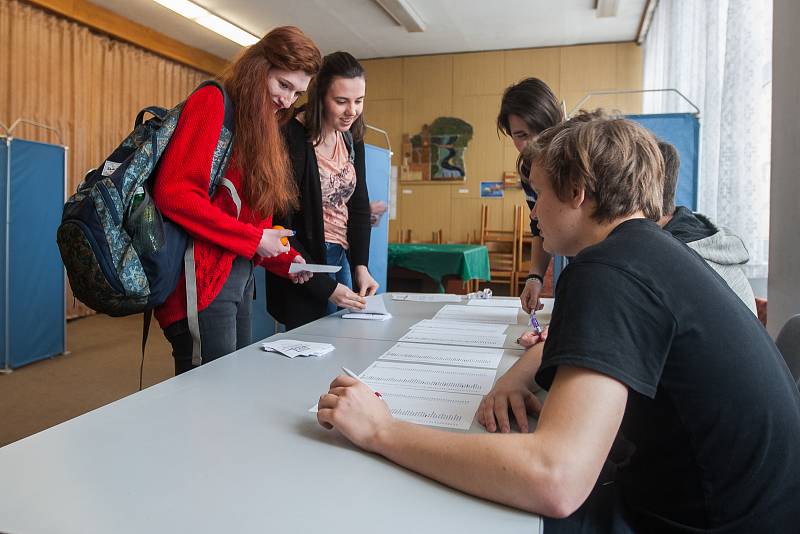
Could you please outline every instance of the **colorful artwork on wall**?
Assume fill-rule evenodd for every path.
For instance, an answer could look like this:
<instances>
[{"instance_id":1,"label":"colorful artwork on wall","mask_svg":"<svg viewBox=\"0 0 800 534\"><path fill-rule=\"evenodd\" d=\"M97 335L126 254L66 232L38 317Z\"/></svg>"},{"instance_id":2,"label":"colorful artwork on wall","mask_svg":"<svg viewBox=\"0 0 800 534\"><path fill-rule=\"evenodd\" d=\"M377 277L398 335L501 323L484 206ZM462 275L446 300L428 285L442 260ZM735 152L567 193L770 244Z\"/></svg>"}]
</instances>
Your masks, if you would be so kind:
<instances>
[{"instance_id":1,"label":"colorful artwork on wall","mask_svg":"<svg viewBox=\"0 0 800 534\"><path fill-rule=\"evenodd\" d=\"M452 117L439 117L430 126L424 125L421 132L413 136L404 135L403 150L403 156L401 168L401 181L466 181L466 169L464 155L467 145L472 138L473 132L471 125L460 119Z\"/></svg>"}]
</instances>

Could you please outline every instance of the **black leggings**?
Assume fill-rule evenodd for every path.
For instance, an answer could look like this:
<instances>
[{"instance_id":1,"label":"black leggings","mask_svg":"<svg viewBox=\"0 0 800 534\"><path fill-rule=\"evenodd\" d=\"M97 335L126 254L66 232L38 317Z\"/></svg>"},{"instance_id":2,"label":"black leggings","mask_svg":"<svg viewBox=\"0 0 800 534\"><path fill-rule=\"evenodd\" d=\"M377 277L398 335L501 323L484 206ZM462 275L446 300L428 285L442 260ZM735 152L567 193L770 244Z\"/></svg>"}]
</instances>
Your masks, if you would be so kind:
<instances>
[{"instance_id":1,"label":"black leggings","mask_svg":"<svg viewBox=\"0 0 800 534\"><path fill-rule=\"evenodd\" d=\"M251 344L251 310L254 284L252 262L242 257L236 257L229 275L220 292L210 305L198 314L202 347L201 354L203 363L207 363ZM165 336L172 346L175 363L175 374L177 375L192 369L192 341L187 319L183 319L168 326L164 331Z\"/></svg>"}]
</instances>

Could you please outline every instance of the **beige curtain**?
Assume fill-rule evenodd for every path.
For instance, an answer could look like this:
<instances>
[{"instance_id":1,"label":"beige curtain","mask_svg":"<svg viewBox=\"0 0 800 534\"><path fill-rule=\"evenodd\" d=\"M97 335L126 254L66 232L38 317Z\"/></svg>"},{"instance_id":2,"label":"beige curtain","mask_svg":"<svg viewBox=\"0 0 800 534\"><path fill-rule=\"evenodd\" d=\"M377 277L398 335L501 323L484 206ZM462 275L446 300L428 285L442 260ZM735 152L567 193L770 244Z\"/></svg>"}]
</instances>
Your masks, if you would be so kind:
<instances>
[{"instance_id":1,"label":"beige curtain","mask_svg":"<svg viewBox=\"0 0 800 534\"><path fill-rule=\"evenodd\" d=\"M198 83L210 76L136 47L93 32L88 28L15 0L0 0L0 122L7 126L20 117L58 128L68 151L69 194L73 193L87 170L97 166L131 129L137 112L148 105L173 106L182 100ZM54 143L60 142L54 134L40 128L21 126L14 130L14 137ZM68 288L67 303L67 317L72 318L93 313L86 306L74 300Z\"/></svg>"}]
</instances>

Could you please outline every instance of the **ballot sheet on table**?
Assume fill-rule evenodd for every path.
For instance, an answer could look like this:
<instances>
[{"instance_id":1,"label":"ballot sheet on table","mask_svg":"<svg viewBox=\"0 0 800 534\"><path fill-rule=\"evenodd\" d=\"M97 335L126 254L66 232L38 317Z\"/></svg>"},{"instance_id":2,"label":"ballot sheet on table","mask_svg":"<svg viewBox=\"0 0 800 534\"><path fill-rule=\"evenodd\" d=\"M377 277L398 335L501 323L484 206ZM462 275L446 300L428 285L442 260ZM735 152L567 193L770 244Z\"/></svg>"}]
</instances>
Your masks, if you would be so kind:
<instances>
[{"instance_id":1,"label":"ballot sheet on table","mask_svg":"<svg viewBox=\"0 0 800 534\"><path fill-rule=\"evenodd\" d=\"M398 301L419 302L459 302L463 299L461 295L436 293L392 293L392 300Z\"/></svg>"},{"instance_id":2,"label":"ballot sheet on table","mask_svg":"<svg viewBox=\"0 0 800 534\"><path fill-rule=\"evenodd\" d=\"M519 309L507 307L483 307L464 305L451 305L444 305L435 315L433 319L440 320L461 321L506 324L517 324L517 320Z\"/></svg>"},{"instance_id":3,"label":"ballot sheet on table","mask_svg":"<svg viewBox=\"0 0 800 534\"><path fill-rule=\"evenodd\" d=\"M412 325L409 329L423 329L445 331L459 331L468 330L474 333L489 334L503 334L507 329L509 325L493 323L483 323L467 321L457 321L430 319L424 319Z\"/></svg>"},{"instance_id":4,"label":"ballot sheet on table","mask_svg":"<svg viewBox=\"0 0 800 534\"><path fill-rule=\"evenodd\" d=\"M491 307L514 308L521 308L521 302L519 298L491 298L487 299L472 299L466 302L467 306L480 307Z\"/></svg>"},{"instance_id":5,"label":"ballot sheet on table","mask_svg":"<svg viewBox=\"0 0 800 534\"><path fill-rule=\"evenodd\" d=\"M496 369L483 369L383 361L379 360L370 365L360 376L363 381L379 392L382 385L420 389L425 389L434 391L485 395L491 390L496 373Z\"/></svg>"},{"instance_id":6,"label":"ballot sheet on table","mask_svg":"<svg viewBox=\"0 0 800 534\"><path fill-rule=\"evenodd\" d=\"M468 330L442 330L423 328L416 328L409 331L398 340L400 341L414 343L429 343L447 345L482 347L495 347L500 348L504 346L506 339L506 334L485 334Z\"/></svg>"},{"instance_id":7,"label":"ballot sheet on table","mask_svg":"<svg viewBox=\"0 0 800 534\"><path fill-rule=\"evenodd\" d=\"M392 415L398 419L418 424L464 430L469 429L482 398L480 395L464 394L387 386L383 386L380 391L382 397L386 402Z\"/></svg>"},{"instance_id":8,"label":"ballot sheet on table","mask_svg":"<svg viewBox=\"0 0 800 534\"><path fill-rule=\"evenodd\" d=\"M477 347L447 346L432 344L398 342L378 358L380 360L403 361L416 363L474 367L490 369L497 369L503 354L503 349Z\"/></svg>"}]
</instances>

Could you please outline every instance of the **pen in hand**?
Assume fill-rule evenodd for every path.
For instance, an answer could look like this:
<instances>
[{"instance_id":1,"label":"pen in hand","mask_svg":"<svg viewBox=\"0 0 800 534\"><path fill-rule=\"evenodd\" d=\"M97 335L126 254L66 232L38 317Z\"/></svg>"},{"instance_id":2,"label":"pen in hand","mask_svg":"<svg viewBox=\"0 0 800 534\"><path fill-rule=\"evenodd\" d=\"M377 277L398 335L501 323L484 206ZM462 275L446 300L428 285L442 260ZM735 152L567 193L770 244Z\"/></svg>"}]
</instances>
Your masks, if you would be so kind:
<instances>
[{"instance_id":1,"label":"pen in hand","mask_svg":"<svg viewBox=\"0 0 800 534\"><path fill-rule=\"evenodd\" d=\"M382 396L379 392L375 391L362 381L358 375L349 369L345 367L341 367L342 370L349 376L355 379L365 385L379 398L383 400Z\"/></svg>"},{"instance_id":2,"label":"pen in hand","mask_svg":"<svg viewBox=\"0 0 800 534\"><path fill-rule=\"evenodd\" d=\"M540 336L542 332L543 331L535 315L535 311L534 309L531 313L530 318L530 325L535 333Z\"/></svg>"}]
</instances>

